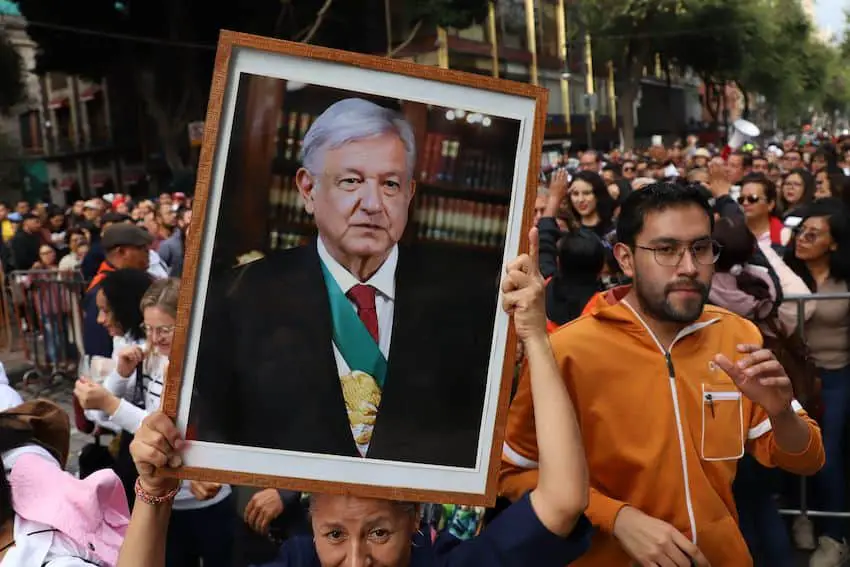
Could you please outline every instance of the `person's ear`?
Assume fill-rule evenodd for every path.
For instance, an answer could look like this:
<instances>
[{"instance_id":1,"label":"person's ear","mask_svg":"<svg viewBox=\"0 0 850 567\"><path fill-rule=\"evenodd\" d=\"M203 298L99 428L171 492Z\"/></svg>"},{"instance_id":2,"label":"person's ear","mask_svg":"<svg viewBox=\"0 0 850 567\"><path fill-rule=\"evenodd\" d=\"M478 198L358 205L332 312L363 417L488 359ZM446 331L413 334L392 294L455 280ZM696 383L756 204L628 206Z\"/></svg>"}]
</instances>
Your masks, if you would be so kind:
<instances>
[{"instance_id":1,"label":"person's ear","mask_svg":"<svg viewBox=\"0 0 850 567\"><path fill-rule=\"evenodd\" d=\"M616 243L613 250L616 259L623 273L630 278L634 278L634 258L633 251L626 245L622 243Z\"/></svg>"},{"instance_id":2,"label":"person's ear","mask_svg":"<svg viewBox=\"0 0 850 567\"><path fill-rule=\"evenodd\" d=\"M311 215L314 214L314 206L312 194L316 187L317 181L307 169L302 167L296 173L295 181L300 195L303 201L306 212Z\"/></svg>"}]
</instances>

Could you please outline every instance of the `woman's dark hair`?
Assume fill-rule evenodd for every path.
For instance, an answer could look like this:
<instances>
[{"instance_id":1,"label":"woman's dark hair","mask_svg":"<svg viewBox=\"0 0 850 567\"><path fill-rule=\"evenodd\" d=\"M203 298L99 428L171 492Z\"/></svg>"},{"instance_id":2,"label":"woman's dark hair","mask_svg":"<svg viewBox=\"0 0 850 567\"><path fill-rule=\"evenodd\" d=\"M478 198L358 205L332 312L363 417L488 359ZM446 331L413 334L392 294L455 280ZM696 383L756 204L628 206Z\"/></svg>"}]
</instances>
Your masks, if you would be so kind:
<instances>
[{"instance_id":1,"label":"woman's dark hair","mask_svg":"<svg viewBox=\"0 0 850 567\"><path fill-rule=\"evenodd\" d=\"M830 187L831 197L841 198L845 198L847 181L847 178L841 170L833 171L826 168L825 173Z\"/></svg>"},{"instance_id":2,"label":"woman's dark hair","mask_svg":"<svg viewBox=\"0 0 850 567\"><path fill-rule=\"evenodd\" d=\"M102 291L117 323L125 334L129 334L134 340L139 340L144 337L140 327L143 322L143 316L140 305L143 296L153 281L150 275L145 271L127 268L109 272L101 282Z\"/></svg>"},{"instance_id":3,"label":"woman's dark hair","mask_svg":"<svg viewBox=\"0 0 850 567\"><path fill-rule=\"evenodd\" d=\"M738 219L724 217L717 221L713 231L713 237L722 247L716 266L716 271L722 273L730 272L734 266L745 266L752 258L758 244L756 239L745 223ZM770 288L766 282L746 272L741 272L736 278L738 289L758 300L762 300L771 298Z\"/></svg>"},{"instance_id":4,"label":"woman's dark hair","mask_svg":"<svg viewBox=\"0 0 850 567\"><path fill-rule=\"evenodd\" d=\"M815 178L809 171L804 168L793 168L783 179L783 185L788 177L795 174L799 175L803 182L803 194L799 202L799 205L804 205L813 201L816 187L815 184ZM781 200L783 206L787 206L783 196Z\"/></svg>"},{"instance_id":5,"label":"woman's dark hair","mask_svg":"<svg viewBox=\"0 0 850 567\"><path fill-rule=\"evenodd\" d=\"M571 185L577 181L582 181L588 183L592 188L596 201L596 209L599 219L600 227L605 227L604 230L611 226L616 203L608 191L605 182L599 174L588 171L578 171L572 178L570 183ZM570 209L578 220L581 217L570 202Z\"/></svg>"},{"instance_id":6,"label":"woman's dark hair","mask_svg":"<svg viewBox=\"0 0 850 567\"><path fill-rule=\"evenodd\" d=\"M825 162L825 168L828 170L833 170L837 168L838 160L838 156L836 148L832 143L826 143L817 148L812 157L813 161L815 157L823 157Z\"/></svg>"},{"instance_id":7,"label":"woman's dark hair","mask_svg":"<svg viewBox=\"0 0 850 567\"><path fill-rule=\"evenodd\" d=\"M842 202L835 198L824 198L809 204L803 211L803 217L801 222L798 226L798 230L807 219L815 217L825 217L828 223L831 236L837 247L835 251L828 252L830 277L835 280L850 283L850 238L850 221ZM817 286L806 264L796 256L796 241L798 234L797 232L787 246L784 259L787 265L802 278L812 292L817 292Z\"/></svg>"},{"instance_id":8,"label":"woman's dark hair","mask_svg":"<svg viewBox=\"0 0 850 567\"><path fill-rule=\"evenodd\" d=\"M695 205L702 209L708 217L712 231L714 227L714 217L712 208L701 186L695 184L680 186L667 182L659 182L648 185L639 191L632 192L622 205L617 225L617 241L633 248L639 233L643 230L645 218L648 213L662 211L672 207L679 207L687 205Z\"/></svg>"}]
</instances>

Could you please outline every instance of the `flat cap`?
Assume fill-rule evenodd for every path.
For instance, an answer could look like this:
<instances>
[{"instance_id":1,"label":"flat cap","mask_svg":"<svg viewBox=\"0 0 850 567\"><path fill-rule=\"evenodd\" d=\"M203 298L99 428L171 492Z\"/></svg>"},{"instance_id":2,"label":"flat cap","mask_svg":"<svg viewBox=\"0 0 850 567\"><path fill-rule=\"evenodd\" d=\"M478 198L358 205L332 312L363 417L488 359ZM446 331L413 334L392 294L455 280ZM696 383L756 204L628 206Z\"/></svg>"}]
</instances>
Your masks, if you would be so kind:
<instances>
[{"instance_id":1,"label":"flat cap","mask_svg":"<svg viewBox=\"0 0 850 567\"><path fill-rule=\"evenodd\" d=\"M119 223L109 226L104 232L101 240L103 249L107 251L119 246L133 246L138 247L149 246L153 241L153 236L146 230L142 228L131 224L123 223Z\"/></svg>"}]
</instances>

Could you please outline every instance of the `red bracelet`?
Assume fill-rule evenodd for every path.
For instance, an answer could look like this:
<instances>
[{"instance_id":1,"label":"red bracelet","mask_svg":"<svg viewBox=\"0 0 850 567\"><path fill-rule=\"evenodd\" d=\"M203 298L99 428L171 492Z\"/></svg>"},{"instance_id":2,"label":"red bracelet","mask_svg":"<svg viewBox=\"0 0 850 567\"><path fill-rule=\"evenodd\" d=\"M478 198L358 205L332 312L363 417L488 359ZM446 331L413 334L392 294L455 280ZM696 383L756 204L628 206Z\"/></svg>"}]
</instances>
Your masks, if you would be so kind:
<instances>
[{"instance_id":1,"label":"red bracelet","mask_svg":"<svg viewBox=\"0 0 850 567\"><path fill-rule=\"evenodd\" d=\"M156 496L149 493L142 487L140 477L136 479L135 486L135 494L137 498L146 504L151 505L157 505L173 501L179 490L179 485L175 488L171 490L163 496Z\"/></svg>"}]
</instances>

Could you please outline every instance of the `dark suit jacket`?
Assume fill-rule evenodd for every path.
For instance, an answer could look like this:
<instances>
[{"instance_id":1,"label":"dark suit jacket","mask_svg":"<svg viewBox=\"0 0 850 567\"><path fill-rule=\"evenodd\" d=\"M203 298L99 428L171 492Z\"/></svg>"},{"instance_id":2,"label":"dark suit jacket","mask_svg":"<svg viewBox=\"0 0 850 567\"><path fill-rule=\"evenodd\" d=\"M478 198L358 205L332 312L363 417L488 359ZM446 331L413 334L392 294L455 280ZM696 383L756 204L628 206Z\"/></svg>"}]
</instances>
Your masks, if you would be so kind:
<instances>
[{"instance_id":1,"label":"dark suit jacket","mask_svg":"<svg viewBox=\"0 0 850 567\"><path fill-rule=\"evenodd\" d=\"M279 252L224 275L212 283L205 308L195 379L195 398L190 416L199 440L354 457L359 455L351 433L332 348L331 314L317 250L315 244ZM496 255L459 253L424 248L400 250L396 279L393 327L386 382L367 458L467 467L475 466L494 316L500 263Z\"/></svg>"}]
</instances>

